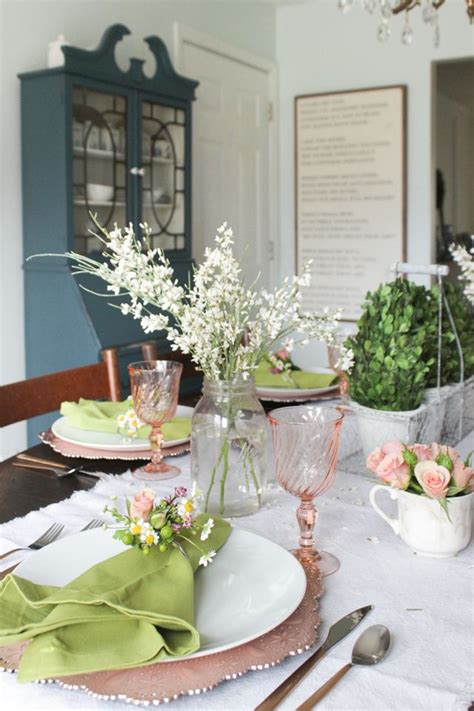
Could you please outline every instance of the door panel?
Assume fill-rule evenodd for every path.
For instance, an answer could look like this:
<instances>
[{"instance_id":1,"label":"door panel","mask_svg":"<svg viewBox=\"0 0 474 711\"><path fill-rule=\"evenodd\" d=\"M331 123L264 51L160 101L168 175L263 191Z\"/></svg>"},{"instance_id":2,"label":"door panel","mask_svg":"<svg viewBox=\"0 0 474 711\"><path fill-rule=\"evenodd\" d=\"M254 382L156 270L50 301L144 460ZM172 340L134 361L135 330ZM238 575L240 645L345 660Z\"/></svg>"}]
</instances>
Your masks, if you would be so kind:
<instances>
[{"instance_id":1,"label":"door panel","mask_svg":"<svg viewBox=\"0 0 474 711\"><path fill-rule=\"evenodd\" d=\"M262 283L268 281L268 249L270 214L269 195L269 130L267 114L270 92L268 73L250 65L185 41L183 47L182 71L200 81L193 110L194 120L193 147L193 257L200 262L206 246L212 245L216 229L225 220L233 227L236 240L236 252L241 263L246 281L252 281L262 269Z\"/></svg>"}]
</instances>

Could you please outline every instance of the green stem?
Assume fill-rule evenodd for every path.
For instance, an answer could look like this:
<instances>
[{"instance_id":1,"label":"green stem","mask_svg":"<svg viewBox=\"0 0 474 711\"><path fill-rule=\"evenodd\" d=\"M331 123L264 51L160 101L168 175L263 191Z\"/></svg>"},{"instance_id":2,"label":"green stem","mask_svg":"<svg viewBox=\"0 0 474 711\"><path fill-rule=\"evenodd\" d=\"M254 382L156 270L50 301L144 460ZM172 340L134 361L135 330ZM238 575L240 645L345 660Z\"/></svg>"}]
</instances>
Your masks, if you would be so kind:
<instances>
[{"instance_id":1,"label":"green stem","mask_svg":"<svg viewBox=\"0 0 474 711\"><path fill-rule=\"evenodd\" d=\"M223 515L225 506L224 502L225 494L225 484L227 477L229 469L228 454L229 456L229 442L226 438L224 444L222 448L224 463L223 470L220 483L220 505L219 510L221 515Z\"/></svg>"},{"instance_id":2,"label":"green stem","mask_svg":"<svg viewBox=\"0 0 474 711\"><path fill-rule=\"evenodd\" d=\"M208 511L209 500L211 493L212 489L214 485L217 470L222 460L224 452L224 447L223 445L218 459L212 470L210 481L207 491L205 501L205 511Z\"/></svg>"},{"instance_id":3,"label":"green stem","mask_svg":"<svg viewBox=\"0 0 474 711\"><path fill-rule=\"evenodd\" d=\"M251 476L255 489L259 506L261 505L261 499L260 488L254 466L252 457L249 451L248 454L248 464Z\"/></svg>"},{"instance_id":4,"label":"green stem","mask_svg":"<svg viewBox=\"0 0 474 711\"><path fill-rule=\"evenodd\" d=\"M176 538L180 538L193 546L203 555L207 552L201 548L189 537L178 533L177 535L176 533Z\"/></svg>"}]
</instances>

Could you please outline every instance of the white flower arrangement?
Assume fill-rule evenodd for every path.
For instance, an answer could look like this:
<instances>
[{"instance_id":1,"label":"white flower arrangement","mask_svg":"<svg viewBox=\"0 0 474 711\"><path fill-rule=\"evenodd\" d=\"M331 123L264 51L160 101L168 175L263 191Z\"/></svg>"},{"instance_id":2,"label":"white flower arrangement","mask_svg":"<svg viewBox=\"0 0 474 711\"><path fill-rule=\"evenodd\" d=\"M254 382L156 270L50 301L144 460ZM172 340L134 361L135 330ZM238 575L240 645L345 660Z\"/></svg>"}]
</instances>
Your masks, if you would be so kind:
<instances>
[{"instance_id":1,"label":"white flower arrangement","mask_svg":"<svg viewBox=\"0 0 474 711\"><path fill-rule=\"evenodd\" d=\"M464 290L465 295L472 304L474 304L474 245L470 248L469 252L464 246L452 244L450 250L454 260L459 266L461 270L460 280L466 283Z\"/></svg>"},{"instance_id":2,"label":"white flower arrangement","mask_svg":"<svg viewBox=\"0 0 474 711\"><path fill-rule=\"evenodd\" d=\"M193 361L209 380L248 379L264 355L278 344L290 353L297 344L303 345L313 338L332 344L341 312L329 313L327 309L319 315L302 312L302 289L310 283L309 262L301 276L286 277L281 286L271 291L256 288L256 282L247 288L242 280L240 267L233 253L233 232L225 223L218 229L213 249L206 249L204 262L194 269L192 284L180 286L164 251L149 247L147 225L140 225L145 235L144 240L137 239L131 224L122 230L116 226L110 233L94 220L101 234L96 236L103 242L106 261L101 262L73 252L66 255L74 263L73 274L94 274L107 282L107 290L118 297L128 294L130 300L121 302L118 307L124 315L129 314L139 320L146 334L164 330L173 349L190 355ZM348 368L351 360L345 352L341 356Z\"/></svg>"}]
</instances>

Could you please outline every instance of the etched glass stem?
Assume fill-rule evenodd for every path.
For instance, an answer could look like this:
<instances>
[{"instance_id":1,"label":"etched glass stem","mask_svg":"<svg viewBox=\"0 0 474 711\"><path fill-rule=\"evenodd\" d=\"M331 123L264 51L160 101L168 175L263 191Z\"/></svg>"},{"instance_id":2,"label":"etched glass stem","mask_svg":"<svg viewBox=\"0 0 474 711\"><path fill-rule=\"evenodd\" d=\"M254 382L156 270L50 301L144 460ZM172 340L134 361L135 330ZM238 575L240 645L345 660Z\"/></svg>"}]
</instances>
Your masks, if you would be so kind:
<instances>
[{"instance_id":1,"label":"etched glass stem","mask_svg":"<svg viewBox=\"0 0 474 711\"><path fill-rule=\"evenodd\" d=\"M152 453L150 464L153 468L161 463L163 458L162 449L163 435L161 431L161 425L152 426L151 432L149 437Z\"/></svg>"},{"instance_id":2,"label":"etched glass stem","mask_svg":"<svg viewBox=\"0 0 474 711\"><path fill-rule=\"evenodd\" d=\"M300 504L297 510L296 514L300 530L300 537L299 542L300 548L299 550L301 557L313 560L318 559L319 555L316 550L314 543L314 529L317 518L317 513L312 499L301 498Z\"/></svg>"}]
</instances>

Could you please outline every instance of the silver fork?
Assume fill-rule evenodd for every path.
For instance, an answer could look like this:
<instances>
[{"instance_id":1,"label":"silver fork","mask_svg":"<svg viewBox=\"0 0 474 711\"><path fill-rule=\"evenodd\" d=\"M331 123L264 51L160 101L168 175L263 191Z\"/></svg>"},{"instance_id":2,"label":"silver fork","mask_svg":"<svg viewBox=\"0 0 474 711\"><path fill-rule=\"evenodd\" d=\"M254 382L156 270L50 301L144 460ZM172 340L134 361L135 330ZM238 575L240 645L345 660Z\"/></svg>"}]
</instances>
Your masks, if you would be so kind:
<instances>
[{"instance_id":1,"label":"silver fork","mask_svg":"<svg viewBox=\"0 0 474 711\"><path fill-rule=\"evenodd\" d=\"M19 547L9 551L0 556L0 561L11 554L18 551L31 549L32 550L38 550L55 541L64 529L64 525L57 523L55 523L41 535L38 539L28 546L24 547Z\"/></svg>"},{"instance_id":2,"label":"silver fork","mask_svg":"<svg viewBox=\"0 0 474 711\"><path fill-rule=\"evenodd\" d=\"M93 519L83 527L80 531L81 532L88 530L94 529L102 526L105 523L101 520L97 519Z\"/></svg>"}]
</instances>

